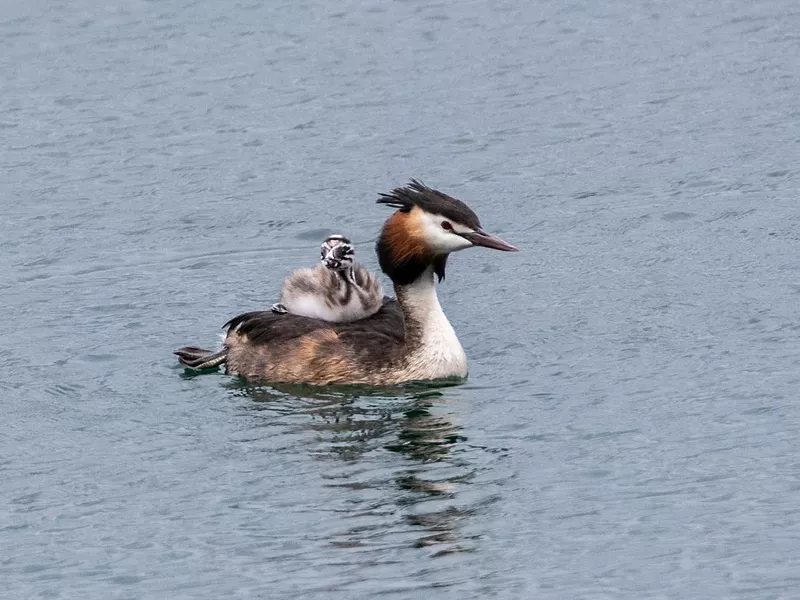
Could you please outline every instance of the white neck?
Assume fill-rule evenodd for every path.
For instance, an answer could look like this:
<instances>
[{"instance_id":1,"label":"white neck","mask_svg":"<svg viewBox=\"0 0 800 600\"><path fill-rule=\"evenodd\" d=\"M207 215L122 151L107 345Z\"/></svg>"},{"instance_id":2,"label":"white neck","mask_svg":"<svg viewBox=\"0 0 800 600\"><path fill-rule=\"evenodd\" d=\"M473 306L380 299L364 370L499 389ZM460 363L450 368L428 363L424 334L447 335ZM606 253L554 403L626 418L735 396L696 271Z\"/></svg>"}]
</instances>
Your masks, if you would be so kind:
<instances>
[{"instance_id":1,"label":"white neck","mask_svg":"<svg viewBox=\"0 0 800 600\"><path fill-rule=\"evenodd\" d=\"M395 286L396 293L406 318L406 341L408 348L405 369L409 380L426 380L453 377L467 377L467 360L463 349L438 300L434 280L433 267L429 267L418 279L409 285Z\"/></svg>"}]
</instances>

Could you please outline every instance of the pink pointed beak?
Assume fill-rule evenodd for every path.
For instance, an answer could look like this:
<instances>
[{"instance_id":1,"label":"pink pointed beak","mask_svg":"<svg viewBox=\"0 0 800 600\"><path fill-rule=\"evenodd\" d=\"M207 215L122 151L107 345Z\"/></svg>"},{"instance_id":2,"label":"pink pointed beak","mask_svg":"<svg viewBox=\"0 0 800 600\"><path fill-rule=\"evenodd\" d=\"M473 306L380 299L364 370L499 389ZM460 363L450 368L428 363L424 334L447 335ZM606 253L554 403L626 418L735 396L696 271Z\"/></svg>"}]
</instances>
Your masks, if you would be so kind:
<instances>
[{"instance_id":1,"label":"pink pointed beak","mask_svg":"<svg viewBox=\"0 0 800 600\"><path fill-rule=\"evenodd\" d=\"M475 230L477 231L459 234L476 246L481 246L493 249L510 252L517 252L519 249L498 237L487 233L481 230Z\"/></svg>"}]
</instances>

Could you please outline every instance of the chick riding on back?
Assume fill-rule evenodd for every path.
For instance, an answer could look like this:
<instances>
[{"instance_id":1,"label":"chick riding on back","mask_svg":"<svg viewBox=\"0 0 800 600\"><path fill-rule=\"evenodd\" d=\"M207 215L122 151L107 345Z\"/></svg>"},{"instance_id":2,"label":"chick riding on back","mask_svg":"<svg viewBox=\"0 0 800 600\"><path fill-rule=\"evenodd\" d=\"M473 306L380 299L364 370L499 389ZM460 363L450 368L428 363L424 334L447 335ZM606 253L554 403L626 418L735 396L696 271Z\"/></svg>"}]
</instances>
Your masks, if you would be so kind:
<instances>
[{"instance_id":1,"label":"chick riding on back","mask_svg":"<svg viewBox=\"0 0 800 600\"><path fill-rule=\"evenodd\" d=\"M325 240L321 247L321 262L313 268L298 269L284 281L280 302L272 307L273 312L285 313L319 319L331 322L349 322L366 318L379 311L383 303L383 291L379 280L354 260L354 249L349 239L341 235L332 235Z\"/></svg>"}]
</instances>

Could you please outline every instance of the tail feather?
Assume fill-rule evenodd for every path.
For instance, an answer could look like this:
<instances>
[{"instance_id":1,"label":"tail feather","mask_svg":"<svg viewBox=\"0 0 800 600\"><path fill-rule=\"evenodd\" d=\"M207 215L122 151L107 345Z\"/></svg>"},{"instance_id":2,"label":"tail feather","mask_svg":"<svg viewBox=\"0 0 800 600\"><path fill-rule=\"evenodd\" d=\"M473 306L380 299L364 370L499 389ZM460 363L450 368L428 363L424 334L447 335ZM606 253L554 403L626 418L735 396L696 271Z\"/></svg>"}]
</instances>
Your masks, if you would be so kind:
<instances>
[{"instance_id":1,"label":"tail feather","mask_svg":"<svg viewBox=\"0 0 800 600\"><path fill-rule=\"evenodd\" d=\"M187 367L198 370L214 368L226 362L227 358L227 347L215 352L196 347L187 346L174 352L178 357L180 363Z\"/></svg>"}]
</instances>

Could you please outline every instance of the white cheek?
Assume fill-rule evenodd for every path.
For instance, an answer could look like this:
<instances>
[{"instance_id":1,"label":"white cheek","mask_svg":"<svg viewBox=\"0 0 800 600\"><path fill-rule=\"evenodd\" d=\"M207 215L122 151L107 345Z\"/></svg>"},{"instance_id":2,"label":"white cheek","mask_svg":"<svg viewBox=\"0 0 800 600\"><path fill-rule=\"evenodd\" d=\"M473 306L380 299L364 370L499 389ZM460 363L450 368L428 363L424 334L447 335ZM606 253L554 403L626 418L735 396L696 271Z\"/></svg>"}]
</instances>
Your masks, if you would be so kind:
<instances>
[{"instance_id":1,"label":"white cheek","mask_svg":"<svg viewBox=\"0 0 800 600\"><path fill-rule=\"evenodd\" d=\"M462 250L472 246L473 244L461 236L448 232L442 231L442 239L441 244L438 250L444 252L452 252Z\"/></svg>"},{"instance_id":2,"label":"white cheek","mask_svg":"<svg viewBox=\"0 0 800 600\"><path fill-rule=\"evenodd\" d=\"M473 244L457 234L447 231L441 227L441 222L447 220L437 215L426 215L424 220L425 226L425 236L428 243L436 252L443 253L453 252L467 248L473 245Z\"/></svg>"}]
</instances>

